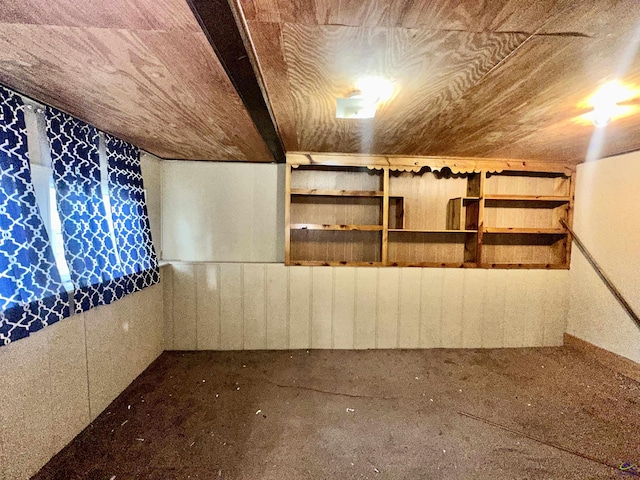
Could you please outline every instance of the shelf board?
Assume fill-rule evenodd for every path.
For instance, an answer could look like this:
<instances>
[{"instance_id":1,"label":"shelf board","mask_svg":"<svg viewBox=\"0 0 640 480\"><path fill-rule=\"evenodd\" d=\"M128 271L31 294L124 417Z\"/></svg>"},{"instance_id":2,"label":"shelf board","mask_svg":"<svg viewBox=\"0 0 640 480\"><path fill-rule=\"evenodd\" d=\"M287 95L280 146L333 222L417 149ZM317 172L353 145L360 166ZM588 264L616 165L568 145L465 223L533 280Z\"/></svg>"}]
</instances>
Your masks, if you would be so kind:
<instances>
[{"instance_id":1,"label":"shelf board","mask_svg":"<svg viewBox=\"0 0 640 480\"><path fill-rule=\"evenodd\" d=\"M476 268L477 264L473 262L400 262L390 261L385 265L396 267L424 267L447 268Z\"/></svg>"},{"instance_id":2,"label":"shelf board","mask_svg":"<svg viewBox=\"0 0 640 480\"><path fill-rule=\"evenodd\" d=\"M290 226L291 230L317 230L340 231L382 231L383 228L382 225L350 225L328 224L312 224L301 223L297 224L291 224Z\"/></svg>"},{"instance_id":3,"label":"shelf board","mask_svg":"<svg viewBox=\"0 0 640 480\"><path fill-rule=\"evenodd\" d=\"M483 229L483 233L492 234L533 234L556 235L565 235L569 232L562 228L504 228L486 227Z\"/></svg>"},{"instance_id":4,"label":"shelf board","mask_svg":"<svg viewBox=\"0 0 640 480\"><path fill-rule=\"evenodd\" d=\"M445 229L441 230L430 230L408 229L388 229L389 232L394 232L401 233L399 232L413 233L436 234L448 234L469 233L478 233L477 230L449 230Z\"/></svg>"},{"instance_id":5,"label":"shelf board","mask_svg":"<svg viewBox=\"0 0 640 480\"><path fill-rule=\"evenodd\" d=\"M457 200L462 199L463 202L468 202L479 201L480 199L480 197L456 197L451 199L452 200Z\"/></svg>"},{"instance_id":6,"label":"shelf board","mask_svg":"<svg viewBox=\"0 0 640 480\"><path fill-rule=\"evenodd\" d=\"M570 196L553 196L531 195L512 195L492 194L489 195L485 195L485 200L515 201L533 201L538 202L561 203L566 203L570 202Z\"/></svg>"},{"instance_id":7,"label":"shelf board","mask_svg":"<svg viewBox=\"0 0 640 480\"><path fill-rule=\"evenodd\" d=\"M342 266L379 267L383 266L382 262L361 262L339 261L319 261L297 260L292 260L285 265L290 266Z\"/></svg>"},{"instance_id":8,"label":"shelf board","mask_svg":"<svg viewBox=\"0 0 640 480\"><path fill-rule=\"evenodd\" d=\"M372 191L350 190L334 190L312 189L291 189L291 195L325 196L331 196L362 197L383 197L383 191Z\"/></svg>"},{"instance_id":9,"label":"shelf board","mask_svg":"<svg viewBox=\"0 0 640 480\"><path fill-rule=\"evenodd\" d=\"M564 263L545 264L543 263L510 263L512 264L504 263L482 263L478 265L480 268L489 269L547 269L552 270L569 269L568 265Z\"/></svg>"}]
</instances>

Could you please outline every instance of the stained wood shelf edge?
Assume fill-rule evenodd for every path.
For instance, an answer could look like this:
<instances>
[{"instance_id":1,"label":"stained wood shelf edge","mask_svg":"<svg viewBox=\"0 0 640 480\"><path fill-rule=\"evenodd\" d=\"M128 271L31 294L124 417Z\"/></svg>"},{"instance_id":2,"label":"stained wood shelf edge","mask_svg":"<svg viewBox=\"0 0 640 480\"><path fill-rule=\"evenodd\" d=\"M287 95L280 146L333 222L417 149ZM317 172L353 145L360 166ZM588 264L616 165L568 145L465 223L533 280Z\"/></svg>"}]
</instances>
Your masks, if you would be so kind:
<instances>
[{"instance_id":1,"label":"stained wood shelf edge","mask_svg":"<svg viewBox=\"0 0 640 480\"><path fill-rule=\"evenodd\" d=\"M566 196L549 196L527 195L517 195L489 194L484 197L485 200L515 201L548 202L553 203L567 203L571 201L570 197Z\"/></svg>"},{"instance_id":2,"label":"stained wood shelf edge","mask_svg":"<svg viewBox=\"0 0 640 480\"><path fill-rule=\"evenodd\" d=\"M313 189L291 189L291 195L296 195L303 196L301 195L318 196L331 196L362 197L383 197L383 191L371 191L349 190L335 190Z\"/></svg>"},{"instance_id":3,"label":"stained wood shelf edge","mask_svg":"<svg viewBox=\"0 0 640 480\"><path fill-rule=\"evenodd\" d=\"M316 230L339 231L382 231L383 227L382 225L350 225L328 224L306 224L291 224L291 230Z\"/></svg>"},{"instance_id":4,"label":"stained wood shelf edge","mask_svg":"<svg viewBox=\"0 0 640 480\"><path fill-rule=\"evenodd\" d=\"M487 227L483 228L483 233L490 234L523 234L540 235L538 234L547 235L565 235L569 233L563 228L507 228Z\"/></svg>"},{"instance_id":5,"label":"stained wood shelf edge","mask_svg":"<svg viewBox=\"0 0 640 480\"><path fill-rule=\"evenodd\" d=\"M436 234L447 234L470 233L478 233L478 230L458 230L450 229L436 230L438 229L432 230L408 229L388 229L389 232L398 233L413 233Z\"/></svg>"}]
</instances>

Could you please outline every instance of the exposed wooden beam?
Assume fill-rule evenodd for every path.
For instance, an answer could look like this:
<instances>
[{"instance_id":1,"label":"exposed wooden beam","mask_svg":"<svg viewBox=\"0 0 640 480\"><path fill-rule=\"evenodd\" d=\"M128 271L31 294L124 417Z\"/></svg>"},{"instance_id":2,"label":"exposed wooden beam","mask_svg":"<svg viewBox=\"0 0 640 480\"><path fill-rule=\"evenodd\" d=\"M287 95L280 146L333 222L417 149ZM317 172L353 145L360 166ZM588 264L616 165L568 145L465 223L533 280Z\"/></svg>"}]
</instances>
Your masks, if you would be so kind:
<instances>
[{"instance_id":1,"label":"exposed wooden beam","mask_svg":"<svg viewBox=\"0 0 640 480\"><path fill-rule=\"evenodd\" d=\"M285 162L284 150L255 73L232 9L227 0L186 0L190 7L216 54L225 71L243 102L256 127L268 146L276 162L281 163Z\"/></svg>"}]
</instances>

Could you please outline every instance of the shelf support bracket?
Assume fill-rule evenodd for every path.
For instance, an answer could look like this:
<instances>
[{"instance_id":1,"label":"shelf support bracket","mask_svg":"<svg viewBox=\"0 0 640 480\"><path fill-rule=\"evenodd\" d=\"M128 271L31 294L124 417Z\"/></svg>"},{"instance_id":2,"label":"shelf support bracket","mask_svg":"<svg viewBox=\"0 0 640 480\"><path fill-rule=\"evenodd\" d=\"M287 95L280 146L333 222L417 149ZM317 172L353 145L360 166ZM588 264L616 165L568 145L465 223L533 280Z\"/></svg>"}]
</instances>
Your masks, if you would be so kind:
<instances>
[{"instance_id":1,"label":"shelf support bracket","mask_svg":"<svg viewBox=\"0 0 640 480\"><path fill-rule=\"evenodd\" d=\"M578 247L599 277L626 312L632 319L640 330L640 318L636 313L631 306L625 299L619 290L615 286L599 265L583 243L573 230L569 226L565 220L561 219L560 222L570 233Z\"/></svg>"}]
</instances>

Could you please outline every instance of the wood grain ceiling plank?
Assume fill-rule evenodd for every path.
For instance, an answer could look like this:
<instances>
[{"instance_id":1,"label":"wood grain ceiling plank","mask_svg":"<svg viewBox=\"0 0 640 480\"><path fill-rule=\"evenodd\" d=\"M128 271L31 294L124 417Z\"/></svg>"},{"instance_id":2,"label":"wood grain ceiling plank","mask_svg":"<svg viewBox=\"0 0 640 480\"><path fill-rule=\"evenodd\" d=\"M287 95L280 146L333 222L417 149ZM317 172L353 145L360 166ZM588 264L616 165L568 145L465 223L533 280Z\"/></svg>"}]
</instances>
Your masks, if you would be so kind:
<instances>
[{"instance_id":1,"label":"wood grain ceiling plank","mask_svg":"<svg viewBox=\"0 0 640 480\"><path fill-rule=\"evenodd\" d=\"M175 30L199 32L199 27L185 1L169 0L111 0L107 1L73 0L8 0L3 2L0 11L0 23L80 27L115 28L142 30Z\"/></svg>"},{"instance_id":2,"label":"wood grain ceiling plank","mask_svg":"<svg viewBox=\"0 0 640 480\"><path fill-rule=\"evenodd\" d=\"M340 27L331 26L311 27L287 24L283 33L289 80L296 117L300 149L307 151L326 151L388 153L401 153L423 147L423 139L412 137L432 117L461 95L526 38L526 34L507 34L429 31L401 29ZM397 93L388 103L380 107L375 120L359 121L335 118L335 97L346 97L353 88L354 81L365 75L381 76L395 82ZM420 142L413 147L407 144Z\"/></svg>"},{"instance_id":3,"label":"wood grain ceiling plank","mask_svg":"<svg viewBox=\"0 0 640 480\"><path fill-rule=\"evenodd\" d=\"M210 45L202 33L184 35L179 33L138 32L137 34L161 63L166 66L175 80L174 84L184 86L180 91L174 90L173 101L177 100L187 109L182 118L182 129L201 133L210 132L201 138L202 148L212 141L216 144L224 146L225 151L240 150L244 158L257 161L273 161L272 155L246 112L245 108L218 62L217 57L212 54ZM238 128L239 121L244 121L253 128ZM218 155L200 158L219 159L222 152L218 151ZM183 56L188 44L189 57ZM175 58L181 58L185 61L175 62ZM210 155L217 154L209 147ZM184 99L178 97L179 91ZM164 98L170 97L165 93Z\"/></svg>"},{"instance_id":4,"label":"wood grain ceiling plank","mask_svg":"<svg viewBox=\"0 0 640 480\"><path fill-rule=\"evenodd\" d=\"M587 123L576 123L576 117L586 112L578 106L604 81L615 77L624 58L636 32L627 32L626 36L604 36L597 38L536 37L514 55L506 64L499 67L479 86L466 94L430 122L428 127L435 142L430 146L444 155L458 155L539 159L546 161L562 160L578 162L584 160L594 127ZM630 130L625 134L618 121L606 128L615 132L605 150L612 155L624 142L621 138L626 137L629 148L622 148L627 151L639 143L634 135L635 129L625 122ZM640 84L640 64L631 61L632 68L623 77L623 81Z\"/></svg>"},{"instance_id":5,"label":"wood grain ceiling plank","mask_svg":"<svg viewBox=\"0 0 640 480\"><path fill-rule=\"evenodd\" d=\"M412 0L373 0L364 2L359 0L240 0L248 20L281 23L297 23L307 25L336 25L360 27L390 27L468 31L472 32L532 32L546 21L568 6L580 3L579 0L495 0L488 2L479 2L475 0L434 0L430 1Z\"/></svg>"},{"instance_id":6,"label":"wood grain ceiling plank","mask_svg":"<svg viewBox=\"0 0 640 480\"><path fill-rule=\"evenodd\" d=\"M287 67L282 46L282 35L280 23L248 22L250 38L255 50L256 58L274 116L279 134L286 151L299 151L299 146L296 127L296 119L292 101L287 72Z\"/></svg>"},{"instance_id":7,"label":"wood grain ceiling plank","mask_svg":"<svg viewBox=\"0 0 640 480\"><path fill-rule=\"evenodd\" d=\"M601 83L623 71L623 80L640 85L637 75L638 57L624 53L634 41L640 22L637 0L498 0L490 2L440 0L426 1L374 0L367 2L356 0L293 0L240 0L243 8L250 10L249 31L263 43L269 35L268 47L256 49L270 97L277 98L272 107L284 136L291 138L294 128L299 141L296 150L357 152L417 155L451 155L534 159L559 162L583 160L594 127L576 124L573 120L580 112L576 105L594 92ZM353 87L355 77L370 74L383 75L400 86L393 100L380 107L375 120L349 121L334 119L335 97L345 97ZM638 129L633 121L626 118L608 125L604 153L613 154L638 148ZM277 47L276 24L280 25L284 66Z\"/></svg>"},{"instance_id":8,"label":"wood grain ceiling plank","mask_svg":"<svg viewBox=\"0 0 640 480\"><path fill-rule=\"evenodd\" d=\"M271 161L270 154L227 79L220 75L221 66L215 67L215 56L203 53L208 46L202 33L150 33L140 36L125 30L116 30L26 25L6 25L0 32L0 81L40 100L60 108L163 158L213 159ZM174 54L167 56L165 52L169 44Z\"/></svg>"}]
</instances>

